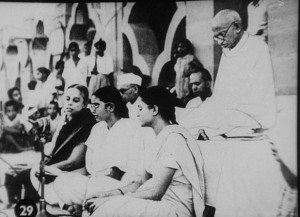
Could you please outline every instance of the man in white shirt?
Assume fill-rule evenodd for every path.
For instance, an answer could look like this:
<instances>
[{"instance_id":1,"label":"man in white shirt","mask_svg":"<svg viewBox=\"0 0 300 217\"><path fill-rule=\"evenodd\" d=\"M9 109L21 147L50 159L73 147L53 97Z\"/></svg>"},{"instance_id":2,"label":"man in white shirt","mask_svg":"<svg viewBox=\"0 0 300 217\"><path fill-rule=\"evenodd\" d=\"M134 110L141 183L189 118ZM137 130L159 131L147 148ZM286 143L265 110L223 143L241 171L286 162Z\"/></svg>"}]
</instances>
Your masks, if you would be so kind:
<instances>
[{"instance_id":1,"label":"man in white shirt","mask_svg":"<svg viewBox=\"0 0 300 217\"><path fill-rule=\"evenodd\" d=\"M70 59L68 59L65 63L64 69L62 75L65 80L65 88L68 88L70 85L75 84L80 84L86 86L87 86L87 73L85 63L85 61L78 56L80 51L78 43L74 42L71 42L69 46L68 50L70 54Z\"/></svg>"},{"instance_id":2,"label":"man in white shirt","mask_svg":"<svg viewBox=\"0 0 300 217\"><path fill-rule=\"evenodd\" d=\"M34 90L35 92L36 100L35 104L33 101L33 105L30 106L35 107L36 107L39 109L45 109L47 108L49 103L52 98L52 93L51 84L48 80L49 74L50 74L50 70L44 67L40 67L35 70L34 71L34 78L36 79L37 83Z\"/></svg>"},{"instance_id":3,"label":"man in white shirt","mask_svg":"<svg viewBox=\"0 0 300 217\"><path fill-rule=\"evenodd\" d=\"M193 135L198 138L201 129L205 129L206 133L210 137L226 134L233 130L242 129L249 132L258 129L268 129L274 124L275 120L276 109L275 92L273 76L273 71L268 47L265 42L243 31L240 15L236 11L226 9L217 13L212 22L212 28L214 39L223 49L223 53L221 58L212 96L208 99L198 108L186 111L181 117L177 117L178 122L190 130Z\"/></svg>"},{"instance_id":4,"label":"man in white shirt","mask_svg":"<svg viewBox=\"0 0 300 217\"><path fill-rule=\"evenodd\" d=\"M100 38L99 41L94 44L94 45L96 49L95 56L90 56L87 61L88 82L88 86L90 97L91 99L91 97L95 91L102 87L109 86L111 85L111 82L109 78L110 75L113 71L114 70L112 57L106 52L105 53L106 47L106 42L104 41Z\"/></svg>"},{"instance_id":5,"label":"man in white shirt","mask_svg":"<svg viewBox=\"0 0 300 217\"><path fill-rule=\"evenodd\" d=\"M127 102L127 107L129 111L129 118L137 120L138 108L138 103L140 99L140 96L139 98L141 88L142 78L139 76L132 73L125 73L123 74L118 76L117 79L117 87L121 94L124 101Z\"/></svg>"},{"instance_id":6,"label":"man in white shirt","mask_svg":"<svg viewBox=\"0 0 300 217\"><path fill-rule=\"evenodd\" d=\"M189 77L189 84L195 97L193 98L187 103L186 108L196 108L200 106L206 99L212 95L211 86L212 78L209 72L204 68L196 67L191 73Z\"/></svg>"}]
</instances>

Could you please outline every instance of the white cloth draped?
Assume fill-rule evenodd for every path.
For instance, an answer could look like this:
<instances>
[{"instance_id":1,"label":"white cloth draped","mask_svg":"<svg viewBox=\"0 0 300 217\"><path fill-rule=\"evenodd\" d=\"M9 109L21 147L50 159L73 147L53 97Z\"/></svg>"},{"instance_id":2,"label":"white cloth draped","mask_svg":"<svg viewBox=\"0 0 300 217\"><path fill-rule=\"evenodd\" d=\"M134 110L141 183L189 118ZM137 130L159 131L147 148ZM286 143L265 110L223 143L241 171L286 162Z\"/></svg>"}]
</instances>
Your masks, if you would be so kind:
<instances>
[{"instance_id":1,"label":"white cloth draped","mask_svg":"<svg viewBox=\"0 0 300 217\"><path fill-rule=\"evenodd\" d=\"M185 109L182 115L177 116L177 121L191 131L193 135L197 137L199 129L207 129L212 131L209 136L214 136L229 132L233 129L238 127L259 128L269 128L274 124L275 120L276 105L272 66L268 48L266 44L261 40L245 32L238 44L232 49L223 49L223 52L212 96L204 101L199 108Z\"/></svg>"},{"instance_id":2,"label":"white cloth draped","mask_svg":"<svg viewBox=\"0 0 300 217\"><path fill-rule=\"evenodd\" d=\"M88 139L86 142L87 147L86 158L86 168L91 176L86 176L78 174L69 173L58 176L54 183L54 188L61 201L67 204L81 204L83 201L89 194L118 188L127 185L133 181L139 181L144 173L144 166L145 146L143 137L142 128L134 120L128 119L122 119L114 124L112 128L108 130L106 122L103 121L98 123L94 126ZM126 172L121 181L120 181L104 176L109 174L110 170L114 165L123 171Z\"/></svg>"},{"instance_id":3,"label":"white cloth draped","mask_svg":"<svg viewBox=\"0 0 300 217\"><path fill-rule=\"evenodd\" d=\"M128 196L120 196L114 197L100 206L92 215L94 217L98 216L113 217L131 217L135 216L152 217L173 217L177 216L188 217L192 216L201 217L204 209L205 197L204 177L203 168L203 160L201 152L197 143L187 130L177 125L173 125L164 128L157 137L157 144L146 152L152 151L152 155L148 156L146 169L153 174L157 173L156 167L159 163L162 166L168 167L176 169L176 171L169 186L162 199L159 201L141 199ZM142 191L147 189L153 187L152 179L150 179L136 191ZM169 140L171 134L181 135L184 139L174 143ZM187 144L182 144L183 140ZM191 211L193 207L195 212Z\"/></svg>"}]
</instances>

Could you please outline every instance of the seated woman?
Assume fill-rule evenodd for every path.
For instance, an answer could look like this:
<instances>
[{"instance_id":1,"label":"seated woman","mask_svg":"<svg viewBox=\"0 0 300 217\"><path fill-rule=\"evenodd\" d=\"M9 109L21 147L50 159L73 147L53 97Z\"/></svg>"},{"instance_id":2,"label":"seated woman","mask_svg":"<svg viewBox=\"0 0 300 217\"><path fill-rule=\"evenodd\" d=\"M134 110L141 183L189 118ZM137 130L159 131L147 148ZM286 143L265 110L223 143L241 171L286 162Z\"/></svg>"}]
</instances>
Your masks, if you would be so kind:
<instances>
[{"instance_id":1,"label":"seated woman","mask_svg":"<svg viewBox=\"0 0 300 217\"><path fill-rule=\"evenodd\" d=\"M142 126L149 126L153 128L156 135L157 141L153 146L155 154L148 157L146 167L149 179L133 193L127 193L124 188L120 188L120 192L126 194L121 196L115 196L99 195L96 197L87 199L85 203L85 207L88 213L94 217L98 216L105 217L120 216L125 217L144 216L142 217L172 216L189 217L194 216L199 217L203 215L205 200L205 194L203 168L203 158L197 142L193 138L186 129L176 124L174 103L177 101L172 98L171 93L163 87L158 86L148 88L145 92L141 94L142 101L139 106L139 112L138 116L141 122Z\"/></svg>"},{"instance_id":2,"label":"seated woman","mask_svg":"<svg viewBox=\"0 0 300 217\"><path fill-rule=\"evenodd\" d=\"M64 116L62 120L58 125L57 134L53 136L52 142L50 143L44 153L49 156L46 164L45 171L57 175L61 173L61 171L73 171L84 167L85 163L85 156L86 148L84 143L89 136L90 132L96 121L90 110L86 107L88 103L88 89L84 86L76 84L69 86L64 97ZM45 188L45 193L47 202L52 203L56 202L51 182ZM33 186L38 189L40 185L36 174L39 170L39 167L34 167L31 172L31 178Z\"/></svg>"},{"instance_id":3,"label":"seated woman","mask_svg":"<svg viewBox=\"0 0 300 217\"><path fill-rule=\"evenodd\" d=\"M50 172L71 171L84 167L86 147L83 144L89 136L90 132L96 121L90 110L86 108L88 101L88 92L87 88L81 85L71 85L65 93L64 108L64 114L61 121L58 125L57 131L56 131L50 144L46 144L47 148L45 146L45 152L48 157L46 160L46 165L45 170ZM14 177L13 175L8 175L6 182L8 188L15 189L19 185L21 189L21 184L25 184L26 191L24 196L29 199L37 199L33 197L32 185L38 190L40 184L36 175L39 171L39 165L35 165L31 170L26 170ZM47 202L52 203L51 199L53 194L52 184L53 180L46 180L49 184L46 185L45 190L45 195Z\"/></svg>"},{"instance_id":4,"label":"seated woman","mask_svg":"<svg viewBox=\"0 0 300 217\"><path fill-rule=\"evenodd\" d=\"M144 160L144 141L141 132L142 129L136 121L128 118L128 110L126 105L123 101L119 92L115 87L108 86L99 89L92 95L91 102L92 100L91 109L93 114L99 122L94 126L88 139L85 143L87 147L86 158L86 167L87 173L83 175L76 173L66 173L58 176L54 183L54 189L60 201L67 205L82 205L86 196L94 196L100 194L102 195L107 193L113 195L136 190L145 179ZM118 189L122 187L122 191Z\"/></svg>"}]
</instances>

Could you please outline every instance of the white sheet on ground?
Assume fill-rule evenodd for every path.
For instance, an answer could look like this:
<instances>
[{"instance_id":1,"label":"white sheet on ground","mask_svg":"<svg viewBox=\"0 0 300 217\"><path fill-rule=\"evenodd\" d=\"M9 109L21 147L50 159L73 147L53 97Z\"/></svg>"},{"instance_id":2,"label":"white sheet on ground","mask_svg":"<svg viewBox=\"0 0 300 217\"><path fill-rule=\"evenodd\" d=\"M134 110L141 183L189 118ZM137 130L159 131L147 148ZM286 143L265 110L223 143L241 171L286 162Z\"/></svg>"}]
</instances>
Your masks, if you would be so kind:
<instances>
[{"instance_id":1,"label":"white sheet on ground","mask_svg":"<svg viewBox=\"0 0 300 217\"><path fill-rule=\"evenodd\" d=\"M272 154L270 144L266 139L259 141L197 141L201 148L204 159L204 167L206 186L206 194L207 204L216 207L215 217L251 217L256 216L267 217L271 217L275 216L281 195L280 192L280 185L282 181L282 177L279 169L279 165Z\"/></svg>"}]
</instances>

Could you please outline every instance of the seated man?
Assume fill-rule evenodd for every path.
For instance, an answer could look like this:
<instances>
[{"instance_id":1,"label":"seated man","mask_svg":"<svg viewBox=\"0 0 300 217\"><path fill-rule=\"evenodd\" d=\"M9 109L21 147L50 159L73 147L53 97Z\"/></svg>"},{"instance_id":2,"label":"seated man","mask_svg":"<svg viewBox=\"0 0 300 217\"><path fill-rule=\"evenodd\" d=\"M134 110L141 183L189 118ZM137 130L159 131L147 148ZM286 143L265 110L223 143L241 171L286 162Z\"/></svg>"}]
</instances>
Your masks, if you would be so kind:
<instances>
[{"instance_id":1,"label":"seated man","mask_svg":"<svg viewBox=\"0 0 300 217\"><path fill-rule=\"evenodd\" d=\"M137 119L137 113L138 109L137 105L140 98L139 96L141 91L142 78L139 76L132 73L125 73L123 74L118 76L117 79L117 86L122 96L123 100L127 103L126 105L128 109L129 114L129 118L136 119Z\"/></svg>"},{"instance_id":2,"label":"seated man","mask_svg":"<svg viewBox=\"0 0 300 217\"><path fill-rule=\"evenodd\" d=\"M177 114L178 122L190 130L194 137L198 138L201 129L204 129L210 140L214 137L226 134L235 130L251 133L257 129L268 129L274 124L275 118L276 106L273 73L269 50L267 44L261 40L244 32L241 21L240 15L234 10L222 10L213 18L212 27L215 41L223 48L223 53L221 58L212 96L203 103L199 108L187 109L181 114Z\"/></svg>"},{"instance_id":3,"label":"seated man","mask_svg":"<svg viewBox=\"0 0 300 217\"><path fill-rule=\"evenodd\" d=\"M206 99L212 95L211 86L212 78L209 72L204 68L196 67L191 73L189 77L189 83L191 87L193 93L196 97L193 98L187 103L186 108L195 108L200 106Z\"/></svg>"}]
</instances>

